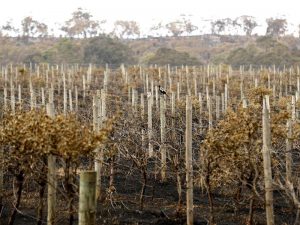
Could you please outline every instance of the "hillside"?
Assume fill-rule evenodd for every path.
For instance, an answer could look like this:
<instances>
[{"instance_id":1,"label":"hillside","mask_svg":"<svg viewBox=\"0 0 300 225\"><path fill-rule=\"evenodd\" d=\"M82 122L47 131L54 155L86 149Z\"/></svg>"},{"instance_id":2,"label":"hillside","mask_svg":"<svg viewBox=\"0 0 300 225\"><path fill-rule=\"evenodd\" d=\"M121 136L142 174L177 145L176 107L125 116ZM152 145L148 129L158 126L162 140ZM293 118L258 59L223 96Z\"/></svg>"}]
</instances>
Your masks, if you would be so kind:
<instances>
[{"instance_id":1,"label":"hillside","mask_svg":"<svg viewBox=\"0 0 300 225\"><path fill-rule=\"evenodd\" d=\"M278 40L265 36L255 36L251 37L241 36L228 36L206 35L201 36L183 37L172 37L149 39L132 40L127 42L130 47L135 53L137 58L142 62L146 61L149 55L153 54L158 48L171 48L181 52L186 52L197 58L204 63L224 63L236 65L247 64L264 64L268 65L273 64L284 64L288 65L298 63L300 62L300 42L299 38L289 37L291 36L284 37Z\"/></svg>"},{"instance_id":2,"label":"hillside","mask_svg":"<svg viewBox=\"0 0 300 225\"><path fill-rule=\"evenodd\" d=\"M135 63L148 64L155 63L154 59L160 57L161 49L171 49L166 53L170 56L163 55L166 60L162 62L175 65L196 63L224 63L236 66L243 64L268 65L290 65L300 63L300 42L299 38L288 36L277 39L265 36L254 36L250 37L244 36L200 35L202 36L171 37L167 37L136 39L115 39L105 36L82 39L58 38L29 38L20 37L16 38L0 37L0 60L2 64L12 62L32 62L37 63L41 62L60 63L87 63L91 62L97 64L116 64L125 63L130 64Z\"/></svg>"}]
</instances>

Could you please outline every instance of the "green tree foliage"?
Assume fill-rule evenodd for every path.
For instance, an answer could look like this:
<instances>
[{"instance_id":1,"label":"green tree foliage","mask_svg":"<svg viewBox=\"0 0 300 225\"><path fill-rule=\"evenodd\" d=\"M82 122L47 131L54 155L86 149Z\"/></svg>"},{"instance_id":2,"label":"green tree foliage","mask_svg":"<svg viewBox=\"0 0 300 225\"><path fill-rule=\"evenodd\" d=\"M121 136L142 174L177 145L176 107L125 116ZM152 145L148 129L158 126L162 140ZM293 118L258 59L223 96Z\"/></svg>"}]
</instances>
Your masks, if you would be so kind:
<instances>
[{"instance_id":1,"label":"green tree foliage","mask_svg":"<svg viewBox=\"0 0 300 225\"><path fill-rule=\"evenodd\" d=\"M23 60L23 62L28 63L38 63L42 62L55 63L78 63L82 62L83 54L83 45L79 42L81 41L64 38L58 40L58 42L53 43L51 47L46 49L44 48L38 48L33 51L29 51L26 55Z\"/></svg>"},{"instance_id":2,"label":"green tree foliage","mask_svg":"<svg viewBox=\"0 0 300 225\"><path fill-rule=\"evenodd\" d=\"M107 37L96 37L91 39L90 39L84 49L84 61L88 63L103 64L115 64L128 63L130 64L135 62L135 60L132 55L134 55L133 54L129 47L122 43L116 39L114 39Z\"/></svg>"},{"instance_id":3,"label":"green tree foliage","mask_svg":"<svg viewBox=\"0 0 300 225\"><path fill-rule=\"evenodd\" d=\"M82 61L83 53L83 47L80 43L79 41L74 40L66 38L59 40L53 47L47 50L43 53L43 59L48 62L57 63L71 63L78 63Z\"/></svg>"},{"instance_id":4,"label":"green tree foliage","mask_svg":"<svg viewBox=\"0 0 300 225\"><path fill-rule=\"evenodd\" d=\"M197 65L201 64L200 62L197 58L193 57L192 57L186 52L180 52L173 49L165 48L162 48L158 49L154 56L150 57L150 59L148 59L148 64L152 64L163 65L169 64L173 66L178 65Z\"/></svg>"},{"instance_id":5,"label":"green tree foliage","mask_svg":"<svg viewBox=\"0 0 300 225\"><path fill-rule=\"evenodd\" d=\"M234 66L245 65L277 65L281 66L286 65L292 65L300 61L299 54L299 50L290 51L289 47L286 45L269 36L265 36L257 39L255 44L251 44L244 48L240 47L235 49L231 51L226 55L215 57L214 63L219 63L224 62L230 64Z\"/></svg>"},{"instance_id":6,"label":"green tree foliage","mask_svg":"<svg viewBox=\"0 0 300 225\"><path fill-rule=\"evenodd\" d=\"M249 47L251 48L238 48L230 52L226 60L228 62L232 62L233 67L234 66L251 64L252 61L253 63L253 58L255 54L256 50L254 46Z\"/></svg>"}]
</instances>

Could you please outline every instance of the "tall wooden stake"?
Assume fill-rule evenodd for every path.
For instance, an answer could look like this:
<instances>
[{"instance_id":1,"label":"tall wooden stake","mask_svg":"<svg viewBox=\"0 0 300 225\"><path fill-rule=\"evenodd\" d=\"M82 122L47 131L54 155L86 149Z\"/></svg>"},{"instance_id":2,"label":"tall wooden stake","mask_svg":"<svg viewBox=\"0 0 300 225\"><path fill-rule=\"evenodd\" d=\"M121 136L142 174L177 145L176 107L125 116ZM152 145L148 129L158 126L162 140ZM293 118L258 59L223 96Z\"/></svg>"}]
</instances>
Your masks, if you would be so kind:
<instances>
[{"instance_id":1,"label":"tall wooden stake","mask_svg":"<svg viewBox=\"0 0 300 225\"><path fill-rule=\"evenodd\" d=\"M56 204L56 189L57 185L56 176L56 157L53 155L49 155L48 158L48 194L47 198L48 202L48 208L47 221L47 225L54 225L56 216L55 214ZM48 103L46 107L47 113L50 117L54 117L54 107L53 103Z\"/></svg>"},{"instance_id":2,"label":"tall wooden stake","mask_svg":"<svg viewBox=\"0 0 300 225\"><path fill-rule=\"evenodd\" d=\"M263 119L262 117L263 123L263 151L262 149L263 157L264 174L265 192L265 201L266 213L267 225L275 225L274 220L273 199L273 193L272 180L271 159L271 141L270 120L270 113L269 109L268 96L265 96L263 100Z\"/></svg>"},{"instance_id":3,"label":"tall wooden stake","mask_svg":"<svg viewBox=\"0 0 300 225\"><path fill-rule=\"evenodd\" d=\"M153 134L152 127L152 112L153 98L153 94L152 96L151 92L148 92L147 96L148 104L148 133L149 149L149 157L152 157L153 155L153 149L152 138Z\"/></svg>"},{"instance_id":4,"label":"tall wooden stake","mask_svg":"<svg viewBox=\"0 0 300 225\"><path fill-rule=\"evenodd\" d=\"M165 109L166 105L165 100L165 96L160 95L160 119L161 137L161 145L160 149L161 155L161 177L162 181L165 181L166 179L166 151L165 140L166 130L165 132L166 124Z\"/></svg>"},{"instance_id":5,"label":"tall wooden stake","mask_svg":"<svg viewBox=\"0 0 300 225\"><path fill-rule=\"evenodd\" d=\"M193 225L193 176L192 155L192 108L191 97L187 95L186 100L186 156L186 190L186 195L187 215L187 225Z\"/></svg>"},{"instance_id":6,"label":"tall wooden stake","mask_svg":"<svg viewBox=\"0 0 300 225\"><path fill-rule=\"evenodd\" d=\"M94 171L86 171L80 173L80 177L79 198L79 225L95 225L96 223L96 172Z\"/></svg>"}]
</instances>

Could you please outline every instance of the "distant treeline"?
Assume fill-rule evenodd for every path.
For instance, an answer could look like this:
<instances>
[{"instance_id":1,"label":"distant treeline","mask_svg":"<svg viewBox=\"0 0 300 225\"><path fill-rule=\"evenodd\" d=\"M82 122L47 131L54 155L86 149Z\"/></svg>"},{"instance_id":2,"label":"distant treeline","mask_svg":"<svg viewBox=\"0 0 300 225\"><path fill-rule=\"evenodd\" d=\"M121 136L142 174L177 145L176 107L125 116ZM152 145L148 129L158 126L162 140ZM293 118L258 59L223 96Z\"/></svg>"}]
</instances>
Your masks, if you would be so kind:
<instances>
[{"instance_id":1,"label":"distant treeline","mask_svg":"<svg viewBox=\"0 0 300 225\"><path fill-rule=\"evenodd\" d=\"M123 63L128 64L153 64L162 65L169 64L173 66L190 65L199 65L205 63L209 63L220 64L218 63L230 64L236 67L240 65L270 65L285 66L300 64L300 43L299 38L289 37L276 38L268 36L254 36L250 37L242 36L225 36L215 35L191 37L178 37L152 38L125 40L117 38L113 38L105 35L89 38L41 38L7 37L0 37L0 63L4 64L12 62L35 63L90 63L104 65L104 64L119 65Z\"/></svg>"}]
</instances>

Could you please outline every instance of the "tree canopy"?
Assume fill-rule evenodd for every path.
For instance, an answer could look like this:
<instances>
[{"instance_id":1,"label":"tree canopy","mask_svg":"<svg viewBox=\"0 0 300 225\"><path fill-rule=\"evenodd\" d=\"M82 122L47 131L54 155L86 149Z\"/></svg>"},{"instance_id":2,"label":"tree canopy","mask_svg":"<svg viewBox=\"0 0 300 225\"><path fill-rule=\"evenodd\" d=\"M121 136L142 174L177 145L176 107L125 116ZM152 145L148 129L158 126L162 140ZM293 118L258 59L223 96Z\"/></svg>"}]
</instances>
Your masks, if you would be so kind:
<instances>
[{"instance_id":1,"label":"tree canopy","mask_svg":"<svg viewBox=\"0 0 300 225\"><path fill-rule=\"evenodd\" d=\"M201 63L196 58L191 56L186 52L180 52L173 49L167 48L161 48L157 50L154 56L150 57L149 61L148 59L148 64L152 64L163 65L170 64L171 66L182 65L198 65Z\"/></svg>"},{"instance_id":2,"label":"tree canopy","mask_svg":"<svg viewBox=\"0 0 300 225\"><path fill-rule=\"evenodd\" d=\"M109 37L104 36L102 37L97 37L90 39L84 49L84 61L88 63L103 64L117 64L126 63L130 64L135 62L134 57L133 59L133 54L129 47L116 39L109 38Z\"/></svg>"}]
</instances>

